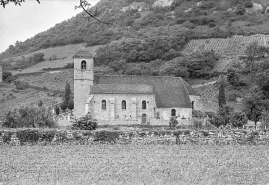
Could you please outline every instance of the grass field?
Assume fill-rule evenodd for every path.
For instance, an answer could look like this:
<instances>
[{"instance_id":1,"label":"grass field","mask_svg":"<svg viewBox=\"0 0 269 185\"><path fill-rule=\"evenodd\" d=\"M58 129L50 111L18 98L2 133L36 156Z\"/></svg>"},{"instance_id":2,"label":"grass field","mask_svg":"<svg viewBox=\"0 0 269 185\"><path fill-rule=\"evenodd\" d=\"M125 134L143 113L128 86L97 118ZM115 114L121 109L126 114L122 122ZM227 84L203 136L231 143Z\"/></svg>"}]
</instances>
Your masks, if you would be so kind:
<instances>
[{"instance_id":1,"label":"grass field","mask_svg":"<svg viewBox=\"0 0 269 185\"><path fill-rule=\"evenodd\" d=\"M107 145L83 145L31 146L5 147L0 147L0 184L96 184L204 184L208 185L227 184L269 184L269 146L227 146L169 145Z\"/></svg>"}]
</instances>

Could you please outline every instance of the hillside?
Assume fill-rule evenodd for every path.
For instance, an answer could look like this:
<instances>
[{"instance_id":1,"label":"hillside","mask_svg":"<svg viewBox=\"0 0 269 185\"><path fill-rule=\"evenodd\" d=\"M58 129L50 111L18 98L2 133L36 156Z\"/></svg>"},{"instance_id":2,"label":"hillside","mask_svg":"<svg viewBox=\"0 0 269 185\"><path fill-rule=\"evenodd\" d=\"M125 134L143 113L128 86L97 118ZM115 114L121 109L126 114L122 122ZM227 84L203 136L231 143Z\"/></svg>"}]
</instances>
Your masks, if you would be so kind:
<instances>
[{"instance_id":1,"label":"hillside","mask_svg":"<svg viewBox=\"0 0 269 185\"><path fill-rule=\"evenodd\" d=\"M103 21L110 23L106 25L92 20L88 21L80 14L73 18L58 24L54 27L44 32L40 33L24 42L18 42L10 47L4 52L0 54L0 59L3 59L30 53L43 49L52 47L68 45L68 44L87 43L88 46L101 45L107 44L114 40L118 40L124 38L136 38L143 39L150 33L150 29L162 26L166 27L179 25L184 27L189 30L188 39L196 38L227 37L236 34L268 33L268 27L269 23L267 11L269 4L267 0L254 0L253 2L240 0L236 1L232 0L201 1L195 0L146 0L138 2L134 0L101 0L96 6L91 9L97 9L100 13L97 17Z\"/></svg>"},{"instance_id":2,"label":"hillside","mask_svg":"<svg viewBox=\"0 0 269 185\"><path fill-rule=\"evenodd\" d=\"M103 71L107 74L150 75L165 75L180 76L191 82L196 79L202 79L212 82L211 78L218 76L218 72L226 72L228 67L235 63L242 63L236 58L245 54L245 50L250 43L256 41L261 45L268 46L269 36L269 21L267 13L269 2L265 0L244 1L240 0L217 0L213 1L183 0L145 0L141 1L129 0L101 0L93 9L100 11L98 18L111 24L102 24L93 20L88 21L80 14L73 18L58 24L54 27L23 42L17 42L0 55L0 63L7 70L22 69L21 74L33 73L48 69L48 71L37 74L19 76L16 80L26 82L31 86L40 89L25 94L25 96L19 96L20 91L13 95L19 98L3 98L6 107L13 107L16 101L23 103L33 103L40 98L39 94L46 93L48 100L44 99L46 105L53 105L61 101L58 96L57 102L52 101L55 97L47 92L54 91L63 91L65 82L69 81L72 87L72 70L68 70L49 71L54 68L62 68L71 63L75 52L84 47L95 56L96 71ZM198 88L207 104L207 110L212 111L217 109L216 97L217 87L211 84ZM43 54L42 60L26 65L32 61L33 56ZM28 102L25 97L30 97ZM240 94L249 94L245 92Z\"/></svg>"}]
</instances>

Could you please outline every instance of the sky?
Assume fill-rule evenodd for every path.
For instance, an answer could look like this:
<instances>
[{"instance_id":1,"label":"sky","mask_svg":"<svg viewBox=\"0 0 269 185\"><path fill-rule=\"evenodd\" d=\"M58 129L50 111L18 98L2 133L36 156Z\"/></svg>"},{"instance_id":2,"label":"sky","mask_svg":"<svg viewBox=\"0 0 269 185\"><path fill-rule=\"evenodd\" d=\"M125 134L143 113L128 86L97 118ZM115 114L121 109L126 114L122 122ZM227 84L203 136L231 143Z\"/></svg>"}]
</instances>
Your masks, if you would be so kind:
<instances>
[{"instance_id":1,"label":"sky","mask_svg":"<svg viewBox=\"0 0 269 185\"><path fill-rule=\"evenodd\" d=\"M73 17L83 11L80 9L75 10L75 6L78 6L80 1L78 0L40 0L40 4L35 0L26 0L20 6L13 3L8 4L5 8L0 7L0 53L6 50L10 45L14 45L16 41L24 41L34 36L39 33L47 30L52 27L56 24ZM100 0L87 0L93 6Z\"/></svg>"}]
</instances>

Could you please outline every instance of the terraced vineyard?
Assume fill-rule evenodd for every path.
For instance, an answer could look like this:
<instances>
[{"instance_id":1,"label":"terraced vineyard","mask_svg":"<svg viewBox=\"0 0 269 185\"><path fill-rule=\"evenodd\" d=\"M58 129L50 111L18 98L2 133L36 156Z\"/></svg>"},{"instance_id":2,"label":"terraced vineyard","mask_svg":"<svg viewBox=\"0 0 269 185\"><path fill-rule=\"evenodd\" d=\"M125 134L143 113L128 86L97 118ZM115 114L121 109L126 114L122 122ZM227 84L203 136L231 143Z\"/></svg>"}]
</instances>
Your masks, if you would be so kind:
<instances>
[{"instance_id":1,"label":"terraced vineyard","mask_svg":"<svg viewBox=\"0 0 269 185\"><path fill-rule=\"evenodd\" d=\"M67 70L53 71L40 74L33 75L21 76L18 79L19 81L26 82L31 86L40 87L40 88L44 88L44 87L50 90L59 91L64 91L66 82L67 80L70 84L72 90L73 92L73 72L72 68Z\"/></svg>"},{"instance_id":2,"label":"terraced vineyard","mask_svg":"<svg viewBox=\"0 0 269 185\"><path fill-rule=\"evenodd\" d=\"M32 106L37 104L40 99L43 102L44 106L49 107L59 103L63 100L59 97L57 97L49 96L47 92L44 92L36 90L31 89L23 91L20 91L12 89L3 91L0 88L0 96L1 94L3 99L0 99L1 106L0 107L0 120L3 115L9 110L13 109L20 106ZM8 96L4 96L4 94L6 95Z\"/></svg>"},{"instance_id":3,"label":"terraced vineyard","mask_svg":"<svg viewBox=\"0 0 269 185\"><path fill-rule=\"evenodd\" d=\"M265 46L269 46L268 41L269 43L269 35L255 35L247 36L237 35L230 38L221 38L203 39L191 40L185 47L183 51L184 54L189 54L195 52L199 52L210 51L212 50L219 54L223 56L244 56L245 54L246 47L253 42L258 42L259 45Z\"/></svg>"}]
</instances>

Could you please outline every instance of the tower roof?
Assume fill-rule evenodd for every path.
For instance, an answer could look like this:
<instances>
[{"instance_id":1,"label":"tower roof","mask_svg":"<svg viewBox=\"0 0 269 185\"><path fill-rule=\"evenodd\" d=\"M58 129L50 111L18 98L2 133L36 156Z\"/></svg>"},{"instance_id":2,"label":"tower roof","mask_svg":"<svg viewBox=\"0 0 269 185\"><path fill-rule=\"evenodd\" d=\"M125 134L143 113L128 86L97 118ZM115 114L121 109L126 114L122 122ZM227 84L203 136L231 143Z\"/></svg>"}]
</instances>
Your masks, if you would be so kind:
<instances>
[{"instance_id":1,"label":"tower roof","mask_svg":"<svg viewBox=\"0 0 269 185\"><path fill-rule=\"evenodd\" d=\"M74 55L73 58L93 58L93 56L90 52L85 49L82 49Z\"/></svg>"}]
</instances>

